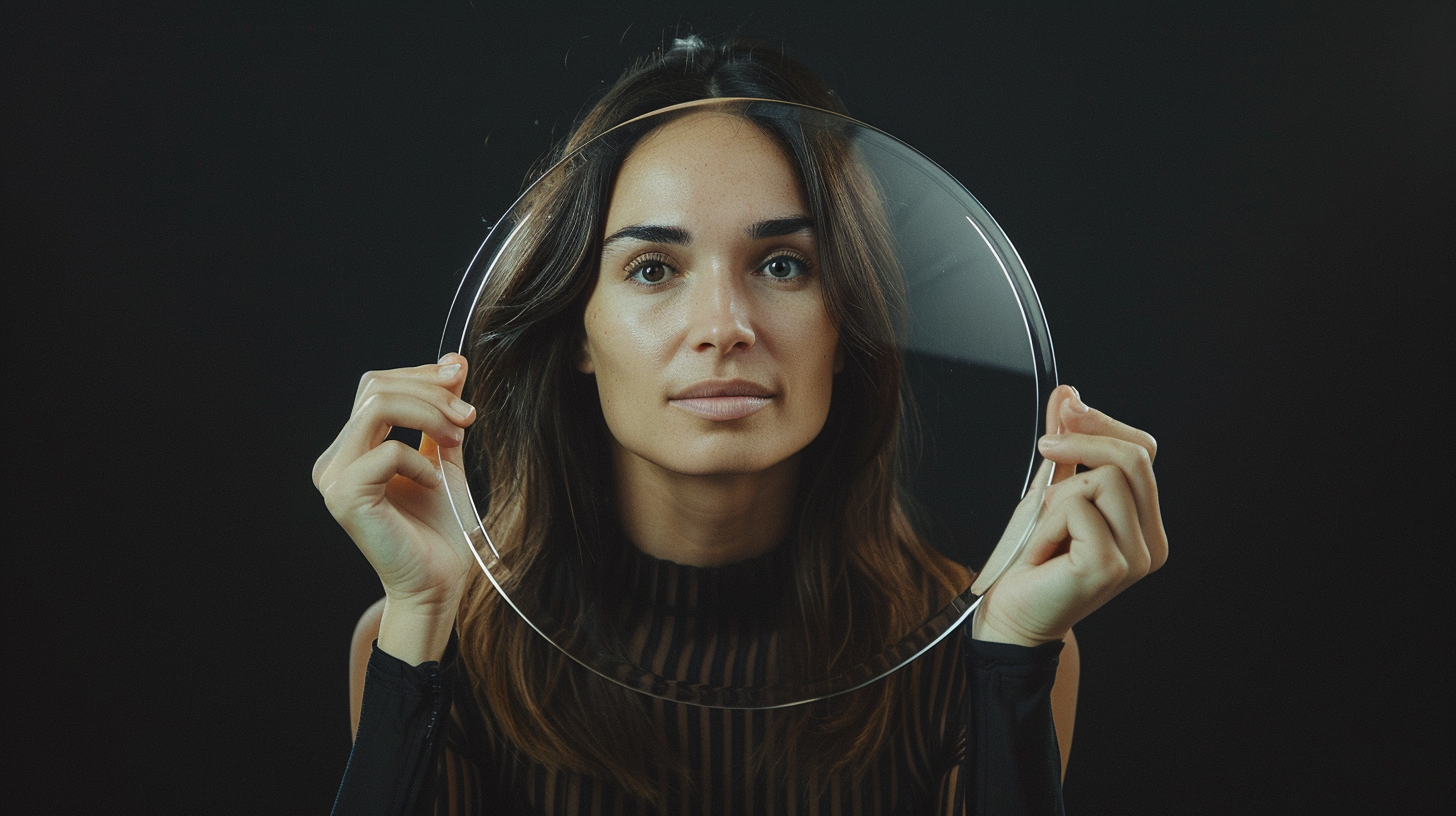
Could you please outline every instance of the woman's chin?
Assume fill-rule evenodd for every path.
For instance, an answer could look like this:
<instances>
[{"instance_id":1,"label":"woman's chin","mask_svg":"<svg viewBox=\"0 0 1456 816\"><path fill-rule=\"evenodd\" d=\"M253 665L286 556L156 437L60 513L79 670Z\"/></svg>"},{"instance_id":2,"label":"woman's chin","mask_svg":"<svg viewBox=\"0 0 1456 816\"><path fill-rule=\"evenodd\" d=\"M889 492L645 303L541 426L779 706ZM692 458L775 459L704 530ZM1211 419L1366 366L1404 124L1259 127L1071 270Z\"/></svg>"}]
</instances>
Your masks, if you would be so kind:
<instances>
[{"instance_id":1,"label":"woman's chin","mask_svg":"<svg viewBox=\"0 0 1456 816\"><path fill-rule=\"evenodd\" d=\"M635 459L641 460L668 474L693 478L728 478L750 476L765 476L786 471L796 473L800 448L784 445L762 445L746 439L696 439L674 444L669 440L661 440L668 443L653 446L656 450L630 451Z\"/></svg>"}]
</instances>

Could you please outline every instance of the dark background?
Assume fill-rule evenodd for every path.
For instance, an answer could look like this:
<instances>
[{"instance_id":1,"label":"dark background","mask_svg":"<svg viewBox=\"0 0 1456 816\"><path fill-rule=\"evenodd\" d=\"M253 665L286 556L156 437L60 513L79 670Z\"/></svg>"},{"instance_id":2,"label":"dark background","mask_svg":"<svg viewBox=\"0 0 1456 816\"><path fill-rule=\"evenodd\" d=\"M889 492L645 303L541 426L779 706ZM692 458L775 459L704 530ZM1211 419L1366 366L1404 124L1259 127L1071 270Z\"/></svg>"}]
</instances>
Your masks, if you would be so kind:
<instances>
[{"instance_id":1,"label":"dark background","mask_svg":"<svg viewBox=\"0 0 1456 816\"><path fill-rule=\"evenodd\" d=\"M1063 374L1092 405L1155 433L1171 563L1079 626L1085 673L1066 798L1072 813L1430 812L1451 799L1448 586L1448 370L1450 337L1435 279L1452 271L1455 15L1451 3L1110 5L954 3L933 11L895 3L863 11L744 2L707 11L675 5L501 8L479 0L415 5L373 2L300 10L246 4L195 9L7 5L3 20L6 387L3 792L5 812L322 813L347 759L346 656L351 626L380 588L309 482L310 465L343 423L360 372L431 361L457 276L534 161L565 131L591 94L677 29L717 34L739 29L783 45L821 71L859 117L915 145L959 177L1003 224L1038 282Z\"/></svg>"}]
</instances>

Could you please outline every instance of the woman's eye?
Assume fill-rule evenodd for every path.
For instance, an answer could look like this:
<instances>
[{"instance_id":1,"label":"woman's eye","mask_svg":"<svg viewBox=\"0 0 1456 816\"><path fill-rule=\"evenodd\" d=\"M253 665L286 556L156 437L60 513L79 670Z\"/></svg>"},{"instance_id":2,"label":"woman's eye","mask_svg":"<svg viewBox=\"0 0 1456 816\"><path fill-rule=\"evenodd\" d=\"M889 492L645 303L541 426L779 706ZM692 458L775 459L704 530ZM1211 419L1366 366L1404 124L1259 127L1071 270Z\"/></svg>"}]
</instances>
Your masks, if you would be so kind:
<instances>
[{"instance_id":1,"label":"woman's eye","mask_svg":"<svg viewBox=\"0 0 1456 816\"><path fill-rule=\"evenodd\" d=\"M662 283L670 278L672 274L672 268L662 260L653 258L643 258L628 268L628 279L640 284L653 285Z\"/></svg>"},{"instance_id":2,"label":"woman's eye","mask_svg":"<svg viewBox=\"0 0 1456 816\"><path fill-rule=\"evenodd\" d=\"M804 259L789 255L778 255L765 262L761 268L762 275L777 280L788 280L809 274L808 262Z\"/></svg>"}]
</instances>

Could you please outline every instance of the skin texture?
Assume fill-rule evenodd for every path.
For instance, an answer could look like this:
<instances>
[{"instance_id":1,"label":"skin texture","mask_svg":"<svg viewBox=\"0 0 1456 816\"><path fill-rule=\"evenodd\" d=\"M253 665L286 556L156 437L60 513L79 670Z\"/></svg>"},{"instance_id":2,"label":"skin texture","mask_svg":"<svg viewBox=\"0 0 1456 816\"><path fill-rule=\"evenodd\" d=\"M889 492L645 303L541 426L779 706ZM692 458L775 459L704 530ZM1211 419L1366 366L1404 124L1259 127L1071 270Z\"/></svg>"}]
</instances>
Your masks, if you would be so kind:
<instances>
[{"instance_id":1,"label":"skin texture","mask_svg":"<svg viewBox=\"0 0 1456 816\"><path fill-rule=\"evenodd\" d=\"M640 141L621 168L607 216L599 277L585 311L585 339L579 369L596 378L604 415L614 441L614 464L625 529L635 544L651 555L681 563L703 566L735 562L775 547L785 534L801 451L823 429L838 363L838 334L822 303L814 235L796 173L778 147L753 124L735 117L702 112L671 122Z\"/></svg>"}]
</instances>

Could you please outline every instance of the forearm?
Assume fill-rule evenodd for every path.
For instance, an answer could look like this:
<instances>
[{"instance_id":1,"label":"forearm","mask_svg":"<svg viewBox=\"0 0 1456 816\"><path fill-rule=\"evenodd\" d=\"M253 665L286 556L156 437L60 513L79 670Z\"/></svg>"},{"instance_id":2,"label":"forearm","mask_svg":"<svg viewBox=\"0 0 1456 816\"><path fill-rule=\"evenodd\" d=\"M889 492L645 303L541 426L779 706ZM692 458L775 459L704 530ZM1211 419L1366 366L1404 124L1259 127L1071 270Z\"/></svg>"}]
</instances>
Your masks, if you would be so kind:
<instances>
[{"instance_id":1,"label":"forearm","mask_svg":"<svg viewBox=\"0 0 1456 816\"><path fill-rule=\"evenodd\" d=\"M1053 643L1034 648L966 640L969 702L967 714L966 755L961 777L966 791L965 814L1016 814L1020 816L1046 816L1063 813L1060 778L1061 763L1053 719L1051 693L1062 643Z\"/></svg>"},{"instance_id":2,"label":"forearm","mask_svg":"<svg viewBox=\"0 0 1456 816\"><path fill-rule=\"evenodd\" d=\"M440 731L450 712L449 692L439 664L431 661L412 666L376 648L371 654L367 670L364 697L358 731L333 811L336 816L371 814L382 816L405 816L434 813L433 782L438 752L443 749Z\"/></svg>"}]
</instances>

